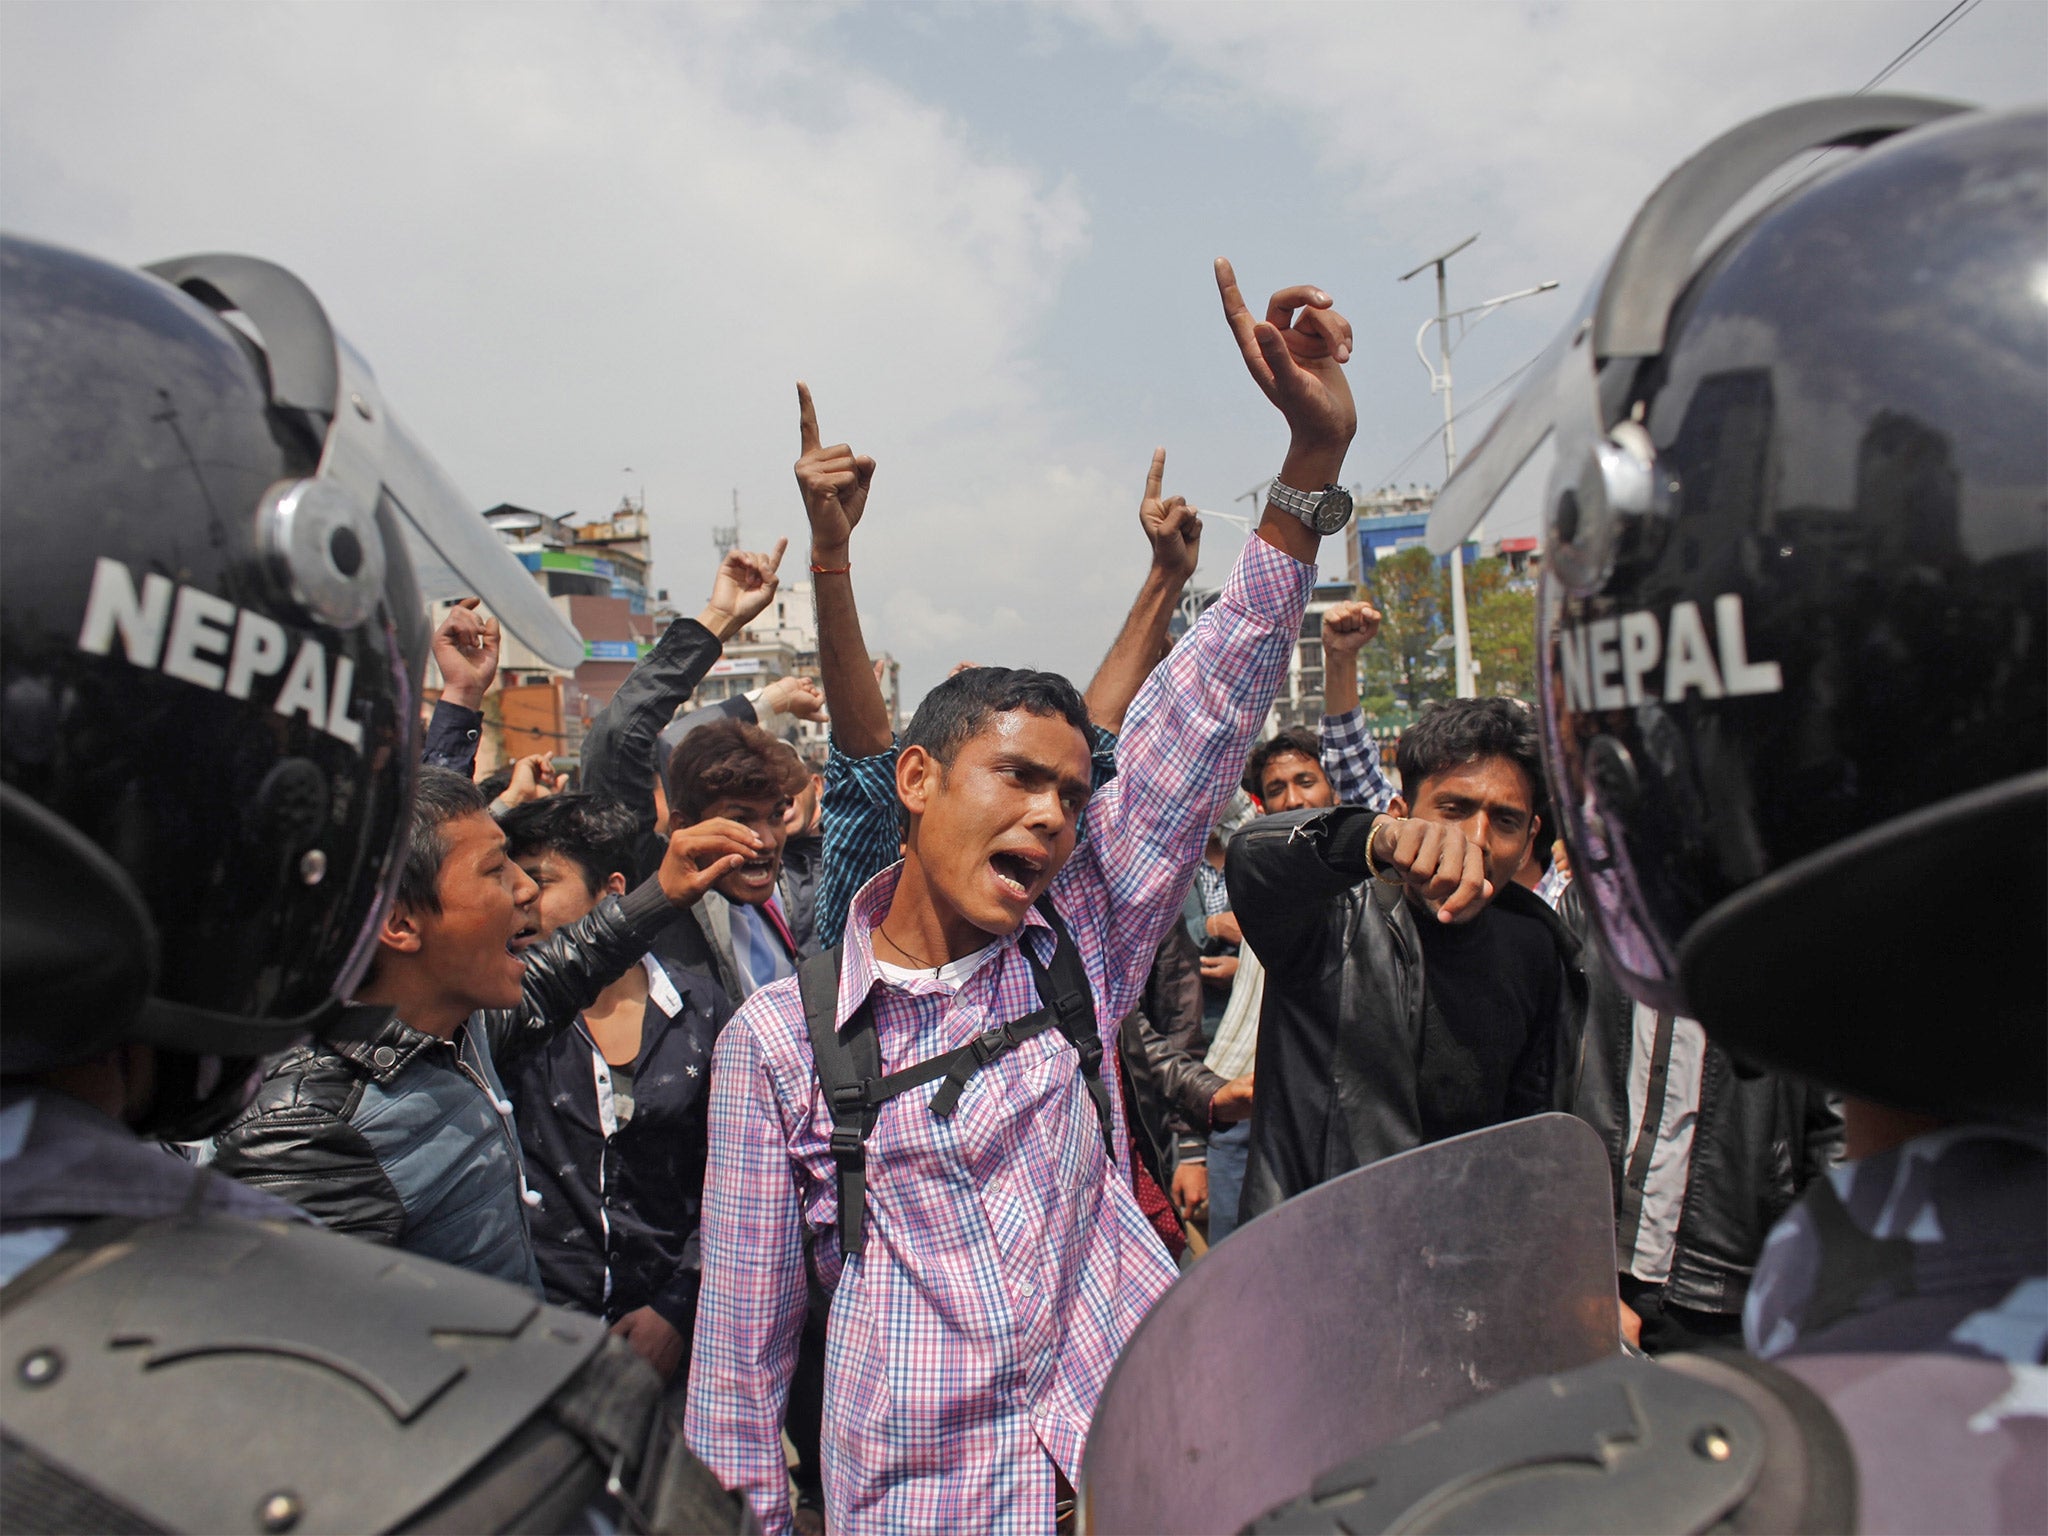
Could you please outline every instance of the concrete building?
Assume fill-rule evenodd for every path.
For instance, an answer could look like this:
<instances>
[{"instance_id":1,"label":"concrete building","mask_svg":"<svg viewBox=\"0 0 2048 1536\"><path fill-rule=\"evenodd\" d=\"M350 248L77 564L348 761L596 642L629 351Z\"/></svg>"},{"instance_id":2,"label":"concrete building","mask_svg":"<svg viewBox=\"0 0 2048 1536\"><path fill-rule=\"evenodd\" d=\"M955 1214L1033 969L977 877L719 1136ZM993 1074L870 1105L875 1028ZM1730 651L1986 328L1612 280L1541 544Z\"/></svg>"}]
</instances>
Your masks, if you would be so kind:
<instances>
[{"instance_id":1,"label":"concrete building","mask_svg":"<svg viewBox=\"0 0 2048 1536\"><path fill-rule=\"evenodd\" d=\"M590 525L504 503L483 514L585 641L585 660L571 672L551 667L508 634L502 642L498 687L487 700L478 764L483 769L537 752L571 765L579 760L584 729L675 615L668 605L666 591L649 591L651 544L644 508L628 500L608 517ZM430 663L427 686L430 696L438 696L440 676ZM436 622L447 612L445 603L433 614Z\"/></svg>"}]
</instances>

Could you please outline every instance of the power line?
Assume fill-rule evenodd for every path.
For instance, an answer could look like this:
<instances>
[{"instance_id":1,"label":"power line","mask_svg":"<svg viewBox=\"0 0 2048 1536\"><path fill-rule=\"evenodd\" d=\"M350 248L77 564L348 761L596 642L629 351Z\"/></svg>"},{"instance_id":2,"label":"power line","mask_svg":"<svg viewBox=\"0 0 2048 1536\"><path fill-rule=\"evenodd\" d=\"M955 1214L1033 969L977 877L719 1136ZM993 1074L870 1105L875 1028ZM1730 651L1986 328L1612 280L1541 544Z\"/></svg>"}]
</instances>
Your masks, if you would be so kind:
<instances>
[{"instance_id":1,"label":"power line","mask_svg":"<svg viewBox=\"0 0 2048 1536\"><path fill-rule=\"evenodd\" d=\"M1858 95L1866 94L1882 83L1944 35L1981 4L1981 0L1958 0L1955 4L1853 94ZM1816 152L1803 164L1787 174L1772 190L1769 196L1773 199L1795 180L1802 176L1831 151L1825 148Z\"/></svg>"},{"instance_id":2,"label":"power line","mask_svg":"<svg viewBox=\"0 0 2048 1536\"><path fill-rule=\"evenodd\" d=\"M1982 0L1959 0L1956 4L1854 94L1866 94L1887 79L1919 52L1929 46L1979 4Z\"/></svg>"},{"instance_id":3,"label":"power line","mask_svg":"<svg viewBox=\"0 0 2048 1536\"><path fill-rule=\"evenodd\" d=\"M1450 421L1455 422L1490 403L1510 384L1536 362L1543 353L1539 352L1504 376L1478 398L1454 413ZM1388 485L1423 452L1435 443L1443 434L1444 426L1438 425L1395 466L1372 483L1372 488Z\"/></svg>"}]
</instances>

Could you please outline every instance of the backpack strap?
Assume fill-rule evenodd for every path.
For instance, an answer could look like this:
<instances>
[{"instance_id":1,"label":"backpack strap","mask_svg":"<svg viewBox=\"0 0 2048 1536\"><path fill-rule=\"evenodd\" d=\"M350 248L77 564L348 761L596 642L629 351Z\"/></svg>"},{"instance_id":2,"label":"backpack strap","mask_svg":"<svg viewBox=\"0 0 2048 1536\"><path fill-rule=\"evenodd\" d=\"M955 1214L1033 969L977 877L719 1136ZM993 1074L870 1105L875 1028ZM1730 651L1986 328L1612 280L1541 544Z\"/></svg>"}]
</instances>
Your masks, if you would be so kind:
<instances>
[{"instance_id":1,"label":"backpack strap","mask_svg":"<svg viewBox=\"0 0 2048 1536\"><path fill-rule=\"evenodd\" d=\"M1079 1055L1081 1075L1095 1107L1107 1158L1113 1165L1116 1159L1109 1094L1101 1073L1103 1049L1097 1029L1091 986L1077 945L1047 893L1034 904L1053 931L1056 943L1050 966L1041 966L1027 947L1019 943L1033 971L1040 995L1055 1015L1057 1026Z\"/></svg>"},{"instance_id":2,"label":"backpack strap","mask_svg":"<svg viewBox=\"0 0 2048 1536\"><path fill-rule=\"evenodd\" d=\"M842 1254L849 1256L860 1254L864 1240L865 1190L865 1141L873 1128L880 1103L869 1092L880 1072L880 1054L874 1031L871 1001L864 999L842 1031L835 1024L843 945L836 945L800 962L797 973L816 1070L834 1121L829 1145L839 1174L839 1223Z\"/></svg>"},{"instance_id":3,"label":"backpack strap","mask_svg":"<svg viewBox=\"0 0 2048 1536\"><path fill-rule=\"evenodd\" d=\"M1051 963L1043 965L1023 942L1018 945L1032 971L1042 1006L1026 1017L989 1029L962 1047L882 1076L870 1000L865 999L842 1030L835 1025L842 952L840 945L799 962L798 978L816 1069L834 1121L830 1144L839 1175L841 1252L850 1257L863 1251L866 1201L865 1146L883 1103L914 1088L944 1078L928 1105L935 1117L951 1116L968 1081L985 1065L1049 1029L1057 1028L1078 1053L1080 1073L1094 1103L1107 1159L1115 1164L1112 1111L1101 1069L1103 1056L1089 981L1075 941L1047 895L1035 903L1056 939Z\"/></svg>"}]
</instances>

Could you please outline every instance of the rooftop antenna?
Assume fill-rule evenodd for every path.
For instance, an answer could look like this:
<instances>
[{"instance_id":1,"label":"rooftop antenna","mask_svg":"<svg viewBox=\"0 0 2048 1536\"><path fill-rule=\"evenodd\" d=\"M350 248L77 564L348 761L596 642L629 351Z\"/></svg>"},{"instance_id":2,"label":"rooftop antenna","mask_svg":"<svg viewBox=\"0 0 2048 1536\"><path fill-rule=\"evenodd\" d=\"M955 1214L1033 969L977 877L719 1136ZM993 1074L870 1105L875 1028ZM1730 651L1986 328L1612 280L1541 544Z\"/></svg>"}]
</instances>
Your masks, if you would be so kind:
<instances>
[{"instance_id":1,"label":"rooftop antenna","mask_svg":"<svg viewBox=\"0 0 2048 1536\"><path fill-rule=\"evenodd\" d=\"M739 546L740 528L739 491L735 487L732 493L732 522L727 525L714 525L712 532L713 541L721 561Z\"/></svg>"}]
</instances>

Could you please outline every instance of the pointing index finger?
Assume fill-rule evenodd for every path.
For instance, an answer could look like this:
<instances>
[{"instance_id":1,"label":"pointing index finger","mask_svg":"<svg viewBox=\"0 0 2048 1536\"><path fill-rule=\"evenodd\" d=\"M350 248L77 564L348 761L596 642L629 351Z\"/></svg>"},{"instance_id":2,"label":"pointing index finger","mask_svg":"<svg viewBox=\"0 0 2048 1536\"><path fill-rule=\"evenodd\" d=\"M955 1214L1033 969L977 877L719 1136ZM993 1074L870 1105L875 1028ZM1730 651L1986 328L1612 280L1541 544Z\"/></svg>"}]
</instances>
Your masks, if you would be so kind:
<instances>
[{"instance_id":1,"label":"pointing index finger","mask_svg":"<svg viewBox=\"0 0 2048 1536\"><path fill-rule=\"evenodd\" d=\"M1214 268L1224 312L1248 369L1262 388L1270 388L1273 381L1273 370L1263 355L1257 339L1255 323L1249 312L1237 283L1232 265L1227 258L1217 257Z\"/></svg>"},{"instance_id":2,"label":"pointing index finger","mask_svg":"<svg viewBox=\"0 0 2048 1536\"><path fill-rule=\"evenodd\" d=\"M1155 448L1146 482L1145 501L1155 501L1159 499L1163 483L1163 475L1166 453L1164 447Z\"/></svg>"},{"instance_id":3,"label":"pointing index finger","mask_svg":"<svg viewBox=\"0 0 2048 1536\"><path fill-rule=\"evenodd\" d=\"M801 451L807 453L820 447L818 424L812 397L805 382L798 381L797 386L800 414L800 439Z\"/></svg>"},{"instance_id":4,"label":"pointing index finger","mask_svg":"<svg viewBox=\"0 0 2048 1536\"><path fill-rule=\"evenodd\" d=\"M773 576L776 572L787 548L788 540L786 536L779 539L767 562L766 574Z\"/></svg>"}]
</instances>

